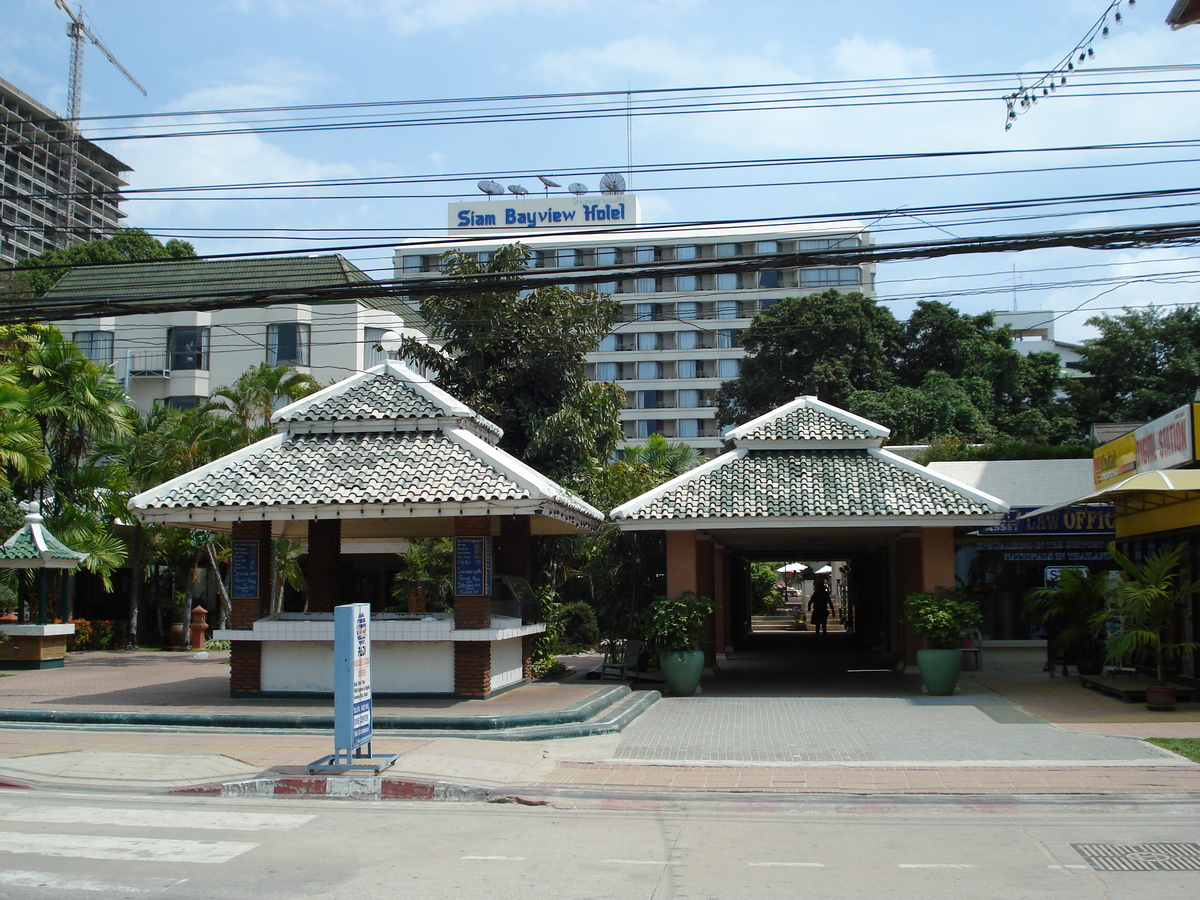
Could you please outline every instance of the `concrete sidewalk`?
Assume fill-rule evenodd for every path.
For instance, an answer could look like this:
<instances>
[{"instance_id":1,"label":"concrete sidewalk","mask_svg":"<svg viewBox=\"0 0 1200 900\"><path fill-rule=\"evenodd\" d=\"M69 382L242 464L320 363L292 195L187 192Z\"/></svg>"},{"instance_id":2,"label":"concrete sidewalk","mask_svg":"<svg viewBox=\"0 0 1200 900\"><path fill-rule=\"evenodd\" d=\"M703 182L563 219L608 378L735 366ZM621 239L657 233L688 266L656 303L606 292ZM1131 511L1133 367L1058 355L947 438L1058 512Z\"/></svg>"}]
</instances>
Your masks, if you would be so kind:
<instances>
[{"instance_id":1,"label":"concrete sidewalk","mask_svg":"<svg viewBox=\"0 0 1200 900\"><path fill-rule=\"evenodd\" d=\"M1049 678L1030 655L988 653L982 673L964 673L959 693L951 698L925 698L915 676L859 669L813 653L811 668L791 666L789 679L754 680L752 670L768 664L747 656L724 661L720 674L706 676L701 696L659 700L618 733L549 740L480 740L487 732L426 728L376 731L373 750L400 758L382 777L308 777L307 765L333 750L329 727L297 727L296 718L329 716L328 701L230 700L227 667L218 654L201 661L183 653L74 654L64 669L17 673L1 680L3 711L177 712L195 716L253 715L263 723L253 727L52 726L6 722L0 729L0 782L15 787L163 792L184 790L235 795L305 794L377 797L543 801L584 796L618 802L704 796L760 797L804 793L863 795L1200 795L1200 766L1136 739L1149 736L1200 737L1200 703L1183 704L1175 713L1159 714L1084 690L1074 678ZM527 685L486 701L377 701L377 713L426 725L482 717L501 724L510 717L552 718L615 687L582 679L587 657L575 660L578 671L564 683ZM272 716L290 726L272 728Z\"/></svg>"}]
</instances>

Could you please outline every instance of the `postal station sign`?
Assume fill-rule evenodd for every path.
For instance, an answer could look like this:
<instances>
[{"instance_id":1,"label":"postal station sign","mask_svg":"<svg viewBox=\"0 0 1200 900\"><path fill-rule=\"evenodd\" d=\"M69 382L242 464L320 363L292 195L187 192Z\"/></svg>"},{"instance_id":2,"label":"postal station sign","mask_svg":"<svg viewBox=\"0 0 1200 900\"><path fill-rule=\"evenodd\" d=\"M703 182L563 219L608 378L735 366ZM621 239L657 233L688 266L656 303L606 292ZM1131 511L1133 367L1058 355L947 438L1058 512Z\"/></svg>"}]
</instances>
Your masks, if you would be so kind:
<instances>
[{"instance_id":1,"label":"postal station sign","mask_svg":"<svg viewBox=\"0 0 1200 900\"><path fill-rule=\"evenodd\" d=\"M338 752L344 754L370 743L373 735L373 722L370 648L370 606L364 602L337 606L334 611L334 638L335 669L334 690L335 718L335 746Z\"/></svg>"},{"instance_id":2,"label":"postal station sign","mask_svg":"<svg viewBox=\"0 0 1200 900\"><path fill-rule=\"evenodd\" d=\"M637 197L630 194L508 199L482 199L476 202L454 203L448 205L448 230L451 234L469 232L531 232L535 233L583 229L626 228L638 224L640 213Z\"/></svg>"},{"instance_id":3,"label":"postal station sign","mask_svg":"<svg viewBox=\"0 0 1200 900\"><path fill-rule=\"evenodd\" d=\"M1192 463L1197 460L1197 432L1200 428L1200 416L1196 415L1200 404L1190 403L1138 428L1134 431L1098 448L1094 453L1094 482L1099 487L1116 478L1138 473L1174 468Z\"/></svg>"}]
</instances>

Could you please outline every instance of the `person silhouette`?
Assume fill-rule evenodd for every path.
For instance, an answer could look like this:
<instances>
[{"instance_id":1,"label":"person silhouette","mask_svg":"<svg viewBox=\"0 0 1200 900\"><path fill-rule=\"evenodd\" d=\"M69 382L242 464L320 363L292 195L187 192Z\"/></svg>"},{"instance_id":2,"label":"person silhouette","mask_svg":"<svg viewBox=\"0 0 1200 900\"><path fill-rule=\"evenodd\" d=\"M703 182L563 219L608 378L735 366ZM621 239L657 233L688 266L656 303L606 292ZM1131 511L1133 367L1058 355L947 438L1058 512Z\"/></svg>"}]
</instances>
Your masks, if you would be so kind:
<instances>
[{"instance_id":1,"label":"person silhouette","mask_svg":"<svg viewBox=\"0 0 1200 900\"><path fill-rule=\"evenodd\" d=\"M832 606L831 594L827 583L823 580L817 582L808 604L808 609L811 614L810 619L816 633L824 640L827 635L827 622Z\"/></svg>"}]
</instances>

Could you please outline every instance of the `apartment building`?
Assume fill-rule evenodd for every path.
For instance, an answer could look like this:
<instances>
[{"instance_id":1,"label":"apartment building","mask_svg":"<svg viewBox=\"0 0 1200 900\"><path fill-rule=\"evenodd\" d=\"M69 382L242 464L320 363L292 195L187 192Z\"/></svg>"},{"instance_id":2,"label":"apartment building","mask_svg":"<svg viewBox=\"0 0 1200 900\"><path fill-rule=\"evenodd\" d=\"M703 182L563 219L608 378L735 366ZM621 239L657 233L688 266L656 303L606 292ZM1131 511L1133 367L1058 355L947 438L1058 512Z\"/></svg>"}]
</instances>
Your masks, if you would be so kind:
<instances>
[{"instance_id":1,"label":"apartment building","mask_svg":"<svg viewBox=\"0 0 1200 900\"><path fill-rule=\"evenodd\" d=\"M61 204L67 201L68 161L74 135L66 121L4 80L0 80L0 147L4 148L0 164L0 264L10 264L45 251L109 236L121 227L121 190L126 184L121 176L131 168L89 140L80 138L75 146L77 153L74 194L65 210ZM67 235L60 233L66 223Z\"/></svg>"},{"instance_id":2,"label":"apartment building","mask_svg":"<svg viewBox=\"0 0 1200 900\"><path fill-rule=\"evenodd\" d=\"M707 456L717 455L723 440L716 421L715 393L722 382L737 376L744 353L737 338L756 315L784 297L801 296L833 288L874 295L873 264L806 268L784 267L755 271L700 274L647 274L593 285L621 301L621 322L587 358L587 377L620 385L627 399L622 421L626 445L642 443L652 432L691 446ZM536 267L580 267L713 260L746 255L814 251L871 244L871 238L860 223L851 221L805 224L629 229L637 209L636 196L605 197L589 215L576 214L567 225L586 225L587 233L564 233L563 217L571 214L564 198L451 204L449 220L453 241L402 245L395 252L396 277L438 270L441 256L452 249L484 255L516 240L532 249ZM605 207L615 211L610 217L599 218ZM574 198L585 211L588 198ZM545 230L535 227L541 220L549 223Z\"/></svg>"}]
</instances>

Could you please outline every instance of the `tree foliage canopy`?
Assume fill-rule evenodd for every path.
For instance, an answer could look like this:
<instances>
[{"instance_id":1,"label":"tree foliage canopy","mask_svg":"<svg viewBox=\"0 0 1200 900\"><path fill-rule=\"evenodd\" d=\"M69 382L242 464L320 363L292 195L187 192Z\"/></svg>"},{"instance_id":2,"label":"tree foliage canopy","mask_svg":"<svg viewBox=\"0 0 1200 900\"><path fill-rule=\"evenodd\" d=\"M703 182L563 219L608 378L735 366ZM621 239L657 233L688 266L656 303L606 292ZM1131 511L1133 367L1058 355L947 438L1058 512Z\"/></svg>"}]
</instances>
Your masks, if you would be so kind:
<instances>
[{"instance_id":1,"label":"tree foliage canopy","mask_svg":"<svg viewBox=\"0 0 1200 900\"><path fill-rule=\"evenodd\" d=\"M112 236L74 245L63 250L53 250L18 261L16 265L22 285L37 295L44 293L67 271L74 266L91 263L114 263L193 258L197 256L193 246L187 242L173 238L164 244L140 229L122 229Z\"/></svg>"}]
</instances>

